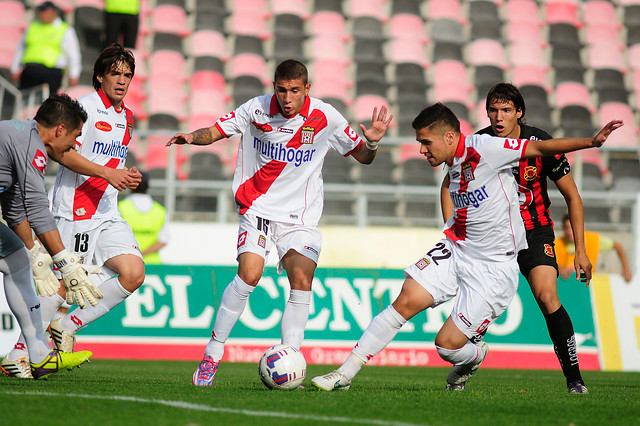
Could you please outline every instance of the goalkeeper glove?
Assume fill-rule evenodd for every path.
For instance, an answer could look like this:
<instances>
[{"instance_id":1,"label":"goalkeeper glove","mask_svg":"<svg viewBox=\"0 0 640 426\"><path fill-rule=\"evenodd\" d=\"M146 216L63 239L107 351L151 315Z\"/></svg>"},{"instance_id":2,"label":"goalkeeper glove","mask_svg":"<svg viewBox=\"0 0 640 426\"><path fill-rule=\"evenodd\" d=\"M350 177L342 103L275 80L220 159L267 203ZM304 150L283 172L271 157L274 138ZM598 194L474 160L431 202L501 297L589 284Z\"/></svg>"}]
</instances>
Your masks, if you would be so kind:
<instances>
[{"instance_id":1,"label":"goalkeeper glove","mask_svg":"<svg viewBox=\"0 0 640 426\"><path fill-rule=\"evenodd\" d=\"M82 265L77 255L64 250L53 256L53 261L55 265L60 271L67 290L66 299L67 303L71 304L75 302L82 309L86 308L85 299L94 307L98 304L97 299L103 297L102 293L94 283L88 278L88 273L100 273L100 267L95 265Z\"/></svg>"},{"instance_id":2,"label":"goalkeeper glove","mask_svg":"<svg viewBox=\"0 0 640 426\"><path fill-rule=\"evenodd\" d=\"M42 251L40 243L36 239L34 247L30 251L33 263L32 265L35 284L39 295L51 296L57 293L60 285L59 281L55 276L51 268L52 262L51 256L47 253Z\"/></svg>"}]
</instances>

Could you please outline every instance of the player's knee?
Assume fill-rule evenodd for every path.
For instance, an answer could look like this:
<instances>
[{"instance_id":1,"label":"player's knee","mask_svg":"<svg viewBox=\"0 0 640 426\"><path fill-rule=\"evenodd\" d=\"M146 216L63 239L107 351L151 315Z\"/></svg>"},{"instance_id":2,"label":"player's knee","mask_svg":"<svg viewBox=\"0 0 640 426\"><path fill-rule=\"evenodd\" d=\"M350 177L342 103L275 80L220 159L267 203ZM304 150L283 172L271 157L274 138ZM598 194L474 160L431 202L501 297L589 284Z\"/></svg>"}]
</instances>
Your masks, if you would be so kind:
<instances>
[{"instance_id":1,"label":"player's knee","mask_svg":"<svg viewBox=\"0 0 640 426\"><path fill-rule=\"evenodd\" d=\"M548 313L553 312L559 308L560 304L559 299L556 292L552 291L543 291L536 294L536 298L540 307L543 312Z\"/></svg>"},{"instance_id":2,"label":"player's knee","mask_svg":"<svg viewBox=\"0 0 640 426\"><path fill-rule=\"evenodd\" d=\"M239 270L238 275L242 280L242 281L248 285L254 286L255 287L258 283L262 276L261 272L249 270L250 271L244 270L246 271L240 271Z\"/></svg>"},{"instance_id":3,"label":"player's knee","mask_svg":"<svg viewBox=\"0 0 640 426\"><path fill-rule=\"evenodd\" d=\"M460 348L454 349L450 349L443 347L439 346L436 342L436 348L439 355L442 359L455 365L458 360L456 355L457 355L460 350Z\"/></svg>"},{"instance_id":4,"label":"player's knee","mask_svg":"<svg viewBox=\"0 0 640 426\"><path fill-rule=\"evenodd\" d=\"M144 282L145 277L145 273L144 264L139 265L135 264L137 265L132 265L119 271L119 280L122 286L129 291L132 292L139 288Z\"/></svg>"}]
</instances>

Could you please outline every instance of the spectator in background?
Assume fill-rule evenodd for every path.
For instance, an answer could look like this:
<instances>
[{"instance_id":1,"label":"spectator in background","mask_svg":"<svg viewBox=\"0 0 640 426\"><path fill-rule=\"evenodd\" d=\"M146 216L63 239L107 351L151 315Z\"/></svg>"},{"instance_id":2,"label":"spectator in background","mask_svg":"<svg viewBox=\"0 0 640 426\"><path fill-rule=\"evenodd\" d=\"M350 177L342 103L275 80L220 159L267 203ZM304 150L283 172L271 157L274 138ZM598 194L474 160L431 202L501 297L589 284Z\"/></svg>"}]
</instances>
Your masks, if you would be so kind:
<instances>
[{"instance_id":1,"label":"spectator in background","mask_svg":"<svg viewBox=\"0 0 640 426\"><path fill-rule=\"evenodd\" d=\"M43 84L48 84L51 95L57 93L62 85L63 72L67 70L69 77L69 83L72 87L78 84L81 71L81 54L78 39L74 29L61 19L58 7L52 1L45 1L36 8L38 19L27 28L16 50L11 68L11 77L14 82L19 82L19 89L26 89Z\"/></svg>"},{"instance_id":2,"label":"spectator in background","mask_svg":"<svg viewBox=\"0 0 640 426\"><path fill-rule=\"evenodd\" d=\"M128 223L131 227L140 248L145 264L162 264L159 254L159 250L165 246L169 239L168 219L165 207L153 200L147 192L149 185L149 174L143 172L141 182L137 188L132 190L130 195L117 204L122 216Z\"/></svg>"},{"instance_id":3,"label":"spectator in background","mask_svg":"<svg viewBox=\"0 0 640 426\"><path fill-rule=\"evenodd\" d=\"M595 267L599 253L613 249L615 250L620 260L623 270L623 276L626 282L632 281L632 275L628 260L622 245L610 238L595 232L585 230L584 234L587 254L593 265L595 273ZM563 230L563 235L555 240L555 251L559 269L559 273L562 278L567 279L575 269L574 264L575 246L571 224L568 215L564 215L562 224Z\"/></svg>"},{"instance_id":4,"label":"spectator in background","mask_svg":"<svg viewBox=\"0 0 640 426\"><path fill-rule=\"evenodd\" d=\"M133 49L136 45L139 23L139 18L140 0L105 0L105 18L106 46L115 43L119 43L125 47ZM120 42L120 36L123 36Z\"/></svg>"}]
</instances>

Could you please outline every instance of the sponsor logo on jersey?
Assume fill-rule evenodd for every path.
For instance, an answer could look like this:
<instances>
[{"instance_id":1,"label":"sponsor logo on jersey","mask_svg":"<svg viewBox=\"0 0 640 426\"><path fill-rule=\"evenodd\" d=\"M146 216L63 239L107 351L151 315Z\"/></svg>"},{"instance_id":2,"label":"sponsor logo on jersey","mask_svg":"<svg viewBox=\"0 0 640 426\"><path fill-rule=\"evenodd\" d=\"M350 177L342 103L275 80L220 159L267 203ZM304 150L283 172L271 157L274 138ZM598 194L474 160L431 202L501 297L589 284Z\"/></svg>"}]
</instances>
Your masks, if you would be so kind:
<instances>
[{"instance_id":1,"label":"sponsor logo on jersey","mask_svg":"<svg viewBox=\"0 0 640 426\"><path fill-rule=\"evenodd\" d=\"M129 138L130 140L133 136L133 124L131 123L127 123L127 125L129 136Z\"/></svg>"},{"instance_id":2,"label":"sponsor logo on jersey","mask_svg":"<svg viewBox=\"0 0 640 426\"><path fill-rule=\"evenodd\" d=\"M455 208L462 208L470 206L477 208L479 207L480 203L484 201L489 198L489 196L486 190L486 186L483 186L475 191L465 192L449 191Z\"/></svg>"},{"instance_id":3,"label":"sponsor logo on jersey","mask_svg":"<svg viewBox=\"0 0 640 426\"><path fill-rule=\"evenodd\" d=\"M116 158L122 159L126 158L128 150L128 146L123 146L119 141L113 140L108 144L98 141L94 141L92 152L95 154L100 154Z\"/></svg>"},{"instance_id":4,"label":"sponsor logo on jersey","mask_svg":"<svg viewBox=\"0 0 640 426\"><path fill-rule=\"evenodd\" d=\"M485 332L490 323L491 322L487 319L485 319L476 331L479 334L481 334Z\"/></svg>"},{"instance_id":5,"label":"sponsor logo on jersey","mask_svg":"<svg viewBox=\"0 0 640 426\"><path fill-rule=\"evenodd\" d=\"M79 208L74 212L76 216L82 217L83 216L86 214L86 210L83 208Z\"/></svg>"},{"instance_id":6,"label":"sponsor logo on jersey","mask_svg":"<svg viewBox=\"0 0 640 426\"><path fill-rule=\"evenodd\" d=\"M544 253L548 256L553 258L554 256L554 254L552 246L549 244L544 244Z\"/></svg>"},{"instance_id":7,"label":"sponsor logo on jersey","mask_svg":"<svg viewBox=\"0 0 640 426\"><path fill-rule=\"evenodd\" d=\"M252 123L256 128L257 129L263 132L270 132L273 130L272 126L266 123L258 123L254 121Z\"/></svg>"},{"instance_id":8,"label":"sponsor logo on jersey","mask_svg":"<svg viewBox=\"0 0 640 426\"><path fill-rule=\"evenodd\" d=\"M26 127L21 121L17 120L11 120L15 128L20 131L26 130Z\"/></svg>"},{"instance_id":9,"label":"sponsor logo on jersey","mask_svg":"<svg viewBox=\"0 0 640 426\"><path fill-rule=\"evenodd\" d=\"M528 181L532 181L536 179L538 174L538 171L536 166L526 166L524 170L523 175L524 179Z\"/></svg>"},{"instance_id":10,"label":"sponsor logo on jersey","mask_svg":"<svg viewBox=\"0 0 640 426\"><path fill-rule=\"evenodd\" d=\"M315 128L311 126L304 126L301 128L300 143L303 144L312 144L313 142L314 137L315 133Z\"/></svg>"},{"instance_id":11,"label":"sponsor logo on jersey","mask_svg":"<svg viewBox=\"0 0 640 426\"><path fill-rule=\"evenodd\" d=\"M257 115L262 115L266 116L270 118L271 118L275 115L269 114L259 109L257 109L253 112Z\"/></svg>"},{"instance_id":12,"label":"sponsor logo on jersey","mask_svg":"<svg viewBox=\"0 0 640 426\"><path fill-rule=\"evenodd\" d=\"M460 172L454 171L451 175L451 179L454 180L458 178L460 174L458 173Z\"/></svg>"},{"instance_id":13,"label":"sponsor logo on jersey","mask_svg":"<svg viewBox=\"0 0 640 426\"><path fill-rule=\"evenodd\" d=\"M348 126L344 129L344 133L354 142L355 142L358 140L358 136L355 130L349 126Z\"/></svg>"},{"instance_id":14,"label":"sponsor logo on jersey","mask_svg":"<svg viewBox=\"0 0 640 426\"><path fill-rule=\"evenodd\" d=\"M253 147L264 156L277 161L293 163L297 167L304 163L311 161L313 156L316 151L315 149L301 149L289 148L285 145L281 143L274 143L270 141L263 141L254 137L254 143Z\"/></svg>"},{"instance_id":15,"label":"sponsor logo on jersey","mask_svg":"<svg viewBox=\"0 0 640 426\"><path fill-rule=\"evenodd\" d=\"M284 133L292 134L294 133L293 129L278 127L277 126L276 131Z\"/></svg>"},{"instance_id":16,"label":"sponsor logo on jersey","mask_svg":"<svg viewBox=\"0 0 640 426\"><path fill-rule=\"evenodd\" d=\"M246 242L247 234L247 230L239 235L237 244L237 248L239 248L245 244Z\"/></svg>"},{"instance_id":17,"label":"sponsor logo on jersey","mask_svg":"<svg viewBox=\"0 0 640 426\"><path fill-rule=\"evenodd\" d=\"M522 140L518 139L512 139L506 138L504 144L504 148L515 150L519 150L522 142Z\"/></svg>"},{"instance_id":18,"label":"sponsor logo on jersey","mask_svg":"<svg viewBox=\"0 0 640 426\"><path fill-rule=\"evenodd\" d=\"M100 114L107 115L109 115L107 111L99 108L97 108L97 112Z\"/></svg>"},{"instance_id":19,"label":"sponsor logo on jersey","mask_svg":"<svg viewBox=\"0 0 640 426\"><path fill-rule=\"evenodd\" d=\"M425 258L421 258L416 264L417 267L421 270L425 269L430 263L431 262L427 259Z\"/></svg>"},{"instance_id":20,"label":"sponsor logo on jersey","mask_svg":"<svg viewBox=\"0 0 640 426\"><path fill-rule=\"evenodd\" d=\"M475 178L473 171L473 165L469 163L467 163L462 165L463 178L465 182L469 182L474 180Z\"/></svg>"},{"instance_id":21,"label":"sponsor logo on jersey","mask_svg":"<svg viewBox=\"0 0 640 426\"><path fill-rule=\"evenodd\" d=\"M304 246L304 249L310 251L315 254L319 256L319 252L315 249L309 246Z\"/></svg>"},{"instance_id":22,"label":"sponsor logo on jersey","mask_svg":"<svg viewBox=\"0 0 640 426\"><path fill-rule=\"evenodd\" d=\"M235 117L235 113L233 111L219 118L220 122L222 122L226 121Z\"/></svg>"},{"instance_id":23,"label":"sponsor logo on jersey","mask_svg":"<svg viewBox=\"0 0 640 426\"><path fill-rule=\"evenodd\" d=\"M258 239L258 245L263 248L265 248L266 244L266 238L262 235L260 235Z\"/></svg>"},{"instance_id":24,"label":"sponsor logo on jersey","mask_svg":"<svg viewBox=\"0 0 640 426\"><path fill-rule=\"evenodd\" d=\"M116 128L120 129L124 129L127 127L124 124L120 123L116 123Z\"/></svg>"},{"instance_id":25,"label":"sponsor logo on jersey","mask_svg":"<svg viewBox=\"0 0 640 426\"><path fill-rule=\"evenodd\" d=\"M288 216L292 219L298 219L298 215L296 214L291 214Z\"/></svg>"},{"instance_id":26,"label":"sponsor logo on jersey","mask_svg":"<svg viewBox=\"0 0 640 426\"><path fill-rule=\"evenodd\" d=\"M472 326L471 322L467 319L466 318L461 312L460 314L459 312L458 317L467 327L471 327Z\"/></svg>"},{"instance_id":27,"label":"sponsor logo on jersey","mask_svg":"<svg viewBox=\"0 0 640 426\"><path fill-rule=\"evenodd\" d=\"M95 127L99 130L103 131L108 132L112 130L112 126L108 123L104 121L99 121L95 123Z\"/></svg>"},{"instance_id":28,"label":"sponsor logo on jersey","mask_svg":"<svg viewBox=\"0 0 640 426\"><path fill-rule=\"evenodd\" d=\"M47 165L47 157L43 152L38 149L33 159L32 164L39 171L44 174L45 173L45 169Z\"/></svg>"}]
</instances>

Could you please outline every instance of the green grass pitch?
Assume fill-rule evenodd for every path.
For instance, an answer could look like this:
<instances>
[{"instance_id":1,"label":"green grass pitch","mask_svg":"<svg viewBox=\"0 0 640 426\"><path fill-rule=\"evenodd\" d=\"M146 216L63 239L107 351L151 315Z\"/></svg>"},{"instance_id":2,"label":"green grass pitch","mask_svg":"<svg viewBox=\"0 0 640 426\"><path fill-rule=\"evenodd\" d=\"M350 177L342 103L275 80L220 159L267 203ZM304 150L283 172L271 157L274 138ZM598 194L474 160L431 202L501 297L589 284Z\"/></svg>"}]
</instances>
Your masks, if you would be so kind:
<instances>
[{"instance_id":1,"label":"green grass pitch","mask_svg":"<svg viewBox=\"0 0 640 426\"><path fill-rule=\"evenodd\" d=\"M257 364L222 363L212 388L199 388L191 385L191 378L197 362L160 362L96 360L70 372L61 372L44 381L0 377L0 396L2 403L2 425L181 425L240 424L245 425L342 424L387 425L410 424L445 425L640 425L640 373L583 372L589 391L589 395L568 395L561 371L480 369L468 383L466 392L444 391L447 368L364 367L348 391L328 392L315 391L309 382L311 377L331 371L335 367L311 365L304 383L306 389L287 392L266 390L258 377Z\"/></svg>"}]
</instances>

